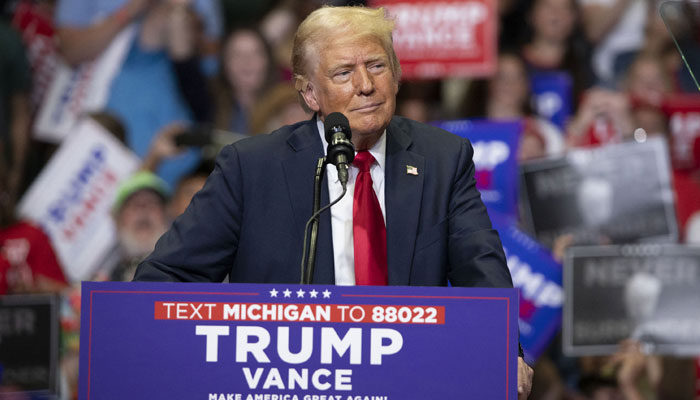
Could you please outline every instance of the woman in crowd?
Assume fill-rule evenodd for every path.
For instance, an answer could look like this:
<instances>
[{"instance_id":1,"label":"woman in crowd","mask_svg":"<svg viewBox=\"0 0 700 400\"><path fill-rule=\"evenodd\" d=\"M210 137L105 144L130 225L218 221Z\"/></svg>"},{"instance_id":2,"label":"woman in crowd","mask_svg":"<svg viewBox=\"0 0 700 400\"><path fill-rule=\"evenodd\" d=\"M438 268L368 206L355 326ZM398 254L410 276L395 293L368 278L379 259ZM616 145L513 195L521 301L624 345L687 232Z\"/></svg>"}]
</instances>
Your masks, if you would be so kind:
<instances>
[{"instance_id":1,"label":"woman in crowd","mask_svg":"<svg viewBox=\"0 0 700 400\"><path fill-rule=\"evenodd\" d=\"M220 74L215 90L216 106L215 124L218 128L246 134L251 133L250 124L250 118L255 106L267 89L273 86L277 78L277 70L273 61L271 50L262 35L256 30L249 28L239 28L230 33L225 40L221 55Z\"/></svg>"},{"instance_id":2,"label":"woman in crowd","mask_svg":"<svg viewBox=\"0 0 700 400\"><path fill-rule=\"evenodd\" d=\"M581 92L591 84L591 73L586 61L588 59L587 44L579 32L579 14L573 0L535 0L528 15L529 28L530 32L529 39L523 46L521 53L530 74L538 72L566 72L572 78L573 86L573 98L577 99Z\"/></svg>"},{"instance_id":3,"label":"woman in crowd","mask_svg":"<svg viewBox=\"0 0 700 400\"><path fill-rule=\"evenodd\" d=\"M561 154L564 150L564 143L563 136L555 126L547 121L534 115L530 103L531 96L529 82L524 63L518 56L508 53L502 53L498 59L497 73L489 81L475 81L469 89L463 108L465 116L473 118L486 118L498 121L523 119L524 127L521 137L518 158L522 161L549 155Z\"/></svg>"}]
</instances>

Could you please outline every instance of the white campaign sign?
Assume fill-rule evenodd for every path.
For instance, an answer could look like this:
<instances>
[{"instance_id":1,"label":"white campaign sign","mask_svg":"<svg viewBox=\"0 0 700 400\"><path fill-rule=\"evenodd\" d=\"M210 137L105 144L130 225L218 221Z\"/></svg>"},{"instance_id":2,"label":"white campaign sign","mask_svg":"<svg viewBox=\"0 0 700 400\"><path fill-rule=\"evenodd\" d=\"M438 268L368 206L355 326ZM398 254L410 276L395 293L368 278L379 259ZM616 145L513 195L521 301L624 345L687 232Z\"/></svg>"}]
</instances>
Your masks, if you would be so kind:
<instances>
[{"instance_id":1,"label":"white campaign sign","mask_svg":"<svg viewBox=\"0 0 700 400\"><path fill-rule=\"evenodd\" d=\"M139 158L93 120L85 119L73 129L73 134L66 139L21 200L18 208L20 215L40 225L50 238L68 279L74 282L88 279L116 244L115 228L110 213L119 183L130 176L140 165Z\"/></svg>"},{"instance_id":2,"label":"white campaign sign","mask_svg":"<svg viewBox=\"0 0 700 400\"><path fill-rule=\"evenodd\" d=\"M52 81L37 115L34 130L35 138L52 143L59 143L72 132L75 125L85 112L101 110L107 102L111 83L119 71L129 50L136 32L136 26L130 26L122 31L111 43L101 55L92 61L86 62L75 68L70 67L60 58Z\"/></svg>"}]
</instances>

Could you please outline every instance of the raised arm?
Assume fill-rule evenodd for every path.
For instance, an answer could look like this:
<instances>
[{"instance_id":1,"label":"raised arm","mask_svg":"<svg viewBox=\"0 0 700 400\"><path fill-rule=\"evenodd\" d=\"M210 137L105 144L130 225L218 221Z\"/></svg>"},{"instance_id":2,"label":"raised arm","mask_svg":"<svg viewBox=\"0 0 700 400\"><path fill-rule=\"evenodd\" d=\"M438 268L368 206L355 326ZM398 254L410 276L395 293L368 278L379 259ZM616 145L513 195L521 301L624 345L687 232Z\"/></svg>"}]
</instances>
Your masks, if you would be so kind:
<instances>
[{"instance_id":1,"label":"raised arm","mask_svg":"<svg viewBox=\"0 0 700 400\"><path fill-rule=\"evenodd\" d=\"M59 8L59 18L57 31L59 40L59 50L64 59L72 66L94 59L109 45L119 32L148 9L156 0L129 0L126 4L101 21L85 25L73 24L60 20L61 11ZM74 2L68 1L66 5L58 5L69 11L70 7L86 7Z\"/></svg>"}]
</instances>

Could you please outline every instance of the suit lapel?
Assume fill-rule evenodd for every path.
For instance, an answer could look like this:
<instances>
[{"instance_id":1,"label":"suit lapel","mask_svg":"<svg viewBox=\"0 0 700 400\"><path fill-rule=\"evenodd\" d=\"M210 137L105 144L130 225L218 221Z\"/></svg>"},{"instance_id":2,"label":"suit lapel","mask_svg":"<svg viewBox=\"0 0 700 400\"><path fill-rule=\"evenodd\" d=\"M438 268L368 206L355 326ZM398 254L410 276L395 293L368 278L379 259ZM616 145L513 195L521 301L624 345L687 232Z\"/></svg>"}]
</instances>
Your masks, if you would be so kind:
<instances>
[{"instance_id":1,"label":"suit lapel","mask_svg":"<svg viewBox=\"0 0 700 400\"><path fill-rule=\"evenodd\" d=\"M294 131L288 140L288 144L292 150L291 155L283 160L282 164L287 184L289 200L293 210L296 227L295 232L299 232L303 236L305 225L312 212L314 175L318 158L323 157L324 153L314 117ZM326 211L321 216L319 227L314 284L335 284L330 212ZM322 185L321 205L328 204L329 200L328 187L324 171L324 181ZM301 245L298 259L290 259L289 262L296 266L301 263Z\"/></svg>"},{"instance_id":2,"label":"suit lapel","mask_svg":"<svg viewBox=\"0 0 700 400\"><path fill-rule=\"evenodd\" d=\"M393 119L387 131L386 165L385 180L385 199L387 234L388 279L390 285L409 285L422 196L425 160L423 156L409 150L412 142L411 136L399 127ZM407 171L408 166L417 168L417 176Z\"/></svg>"}]
</instances>

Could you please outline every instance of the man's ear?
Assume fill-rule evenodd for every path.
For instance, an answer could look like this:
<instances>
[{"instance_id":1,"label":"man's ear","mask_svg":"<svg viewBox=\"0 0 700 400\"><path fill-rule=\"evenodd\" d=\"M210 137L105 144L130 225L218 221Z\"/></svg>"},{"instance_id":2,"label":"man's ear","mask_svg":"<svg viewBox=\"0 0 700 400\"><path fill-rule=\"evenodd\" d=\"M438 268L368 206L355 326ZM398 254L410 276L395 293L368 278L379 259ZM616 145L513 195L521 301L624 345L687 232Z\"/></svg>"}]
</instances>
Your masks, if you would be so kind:
<instances>
[{"instance_id":1,"label":"man's ear","mask_svg":"<svg viewBox=\"0 0 700 400\"><path fill-rule=\"evenodd\" d=\"M309 109L315 112L319 112L320 108L313 85L309 82L307 82L305 90L299 91Z\"/></svg>"}]
</instances>

